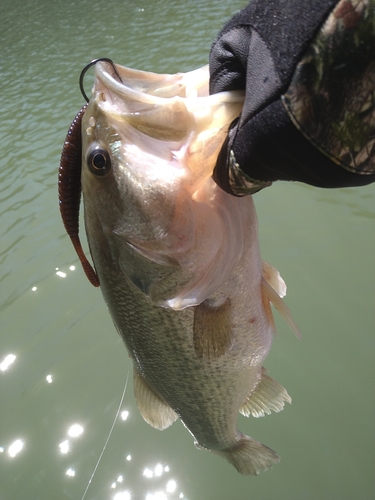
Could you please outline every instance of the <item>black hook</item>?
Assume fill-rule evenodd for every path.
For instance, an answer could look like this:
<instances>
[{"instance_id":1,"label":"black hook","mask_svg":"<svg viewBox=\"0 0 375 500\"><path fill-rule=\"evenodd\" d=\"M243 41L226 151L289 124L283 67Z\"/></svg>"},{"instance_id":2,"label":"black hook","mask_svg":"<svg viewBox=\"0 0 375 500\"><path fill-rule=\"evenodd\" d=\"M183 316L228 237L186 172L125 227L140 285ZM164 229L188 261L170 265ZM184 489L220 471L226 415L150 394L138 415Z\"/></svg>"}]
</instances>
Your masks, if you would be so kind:
<instances>
[{"instance_id":1,"label":"black hook","mask_svg":"<svg viewBox=\"0 0 375 500\"><path fill-rule=\"evenodd\" d=\"M120 82L122 82L121 78L117 70L116 66L112 60L108 58L99 58L93 60L87 65L85 67L82 71L80 76L79 83L80 88L81 92L87 103L88 103L90 99L87 96L84 90L83 85L83 80L86 73L89 68L93 66L98 62L102 61L107 62L111 65L117 78L118 78Z\"/></svg>"}]
</instances>

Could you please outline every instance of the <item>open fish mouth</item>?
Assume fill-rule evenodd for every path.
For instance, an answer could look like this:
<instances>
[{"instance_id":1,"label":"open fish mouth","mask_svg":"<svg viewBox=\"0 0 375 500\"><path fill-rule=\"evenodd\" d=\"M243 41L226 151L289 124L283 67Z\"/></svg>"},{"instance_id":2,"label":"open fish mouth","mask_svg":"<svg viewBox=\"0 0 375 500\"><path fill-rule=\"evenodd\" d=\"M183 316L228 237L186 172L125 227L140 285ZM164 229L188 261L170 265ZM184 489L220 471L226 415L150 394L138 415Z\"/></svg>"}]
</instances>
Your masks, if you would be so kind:
<instances>
[{"instance_id":1,"label":"open fish mouth","mask_svg":"<svg viewBox=\"0 0 375 500\"><path fill-rule=\"evenodd\" d=\"M139 102L139 104L162 105L166 104L165 99L170 99L174 97L189 98L197 98L202 97L207 101L207 105L213 106L216 101L218 104L240 102L239 110L241 110L244 100L244 92L240 91L220 92L222 93L209 95L209 90L208 86L209 78L209 69L208 65L186 73L166 74L162 74L132 69L117 64L113 66L105 62L99 61L95 66L95 75L97 79L95 86L95 90L99 89L98 82L113 92L121 101L121 105Z\"/></svg>"},{"instance_id":2,"label":"open fish mouth","mask_svg":"<svg viewBox=\"0 0 375 500\"><path fill-rule=\"evenodd\" d=\"M111 119L119 123L125 122L149 137L165 142L175 143L170 149L179 150L178 143L183 144L192 152L204 143L205 149L205 161L200 163L199 176L201 183L212 174L214 163L209 157L215 155L215 159L226 136L229 125L241 112L244 100L244 91L234 91L211 95L208 88L209 74L208 65L187 73L178 73L174 75L145 72L116 65L116 75L112 66L104 62L98 62L95 67L96 80L94 90L100 109ZM203 167L207 175L201 172ZM195 184L191 188L198 188Z\"/></svg>"}]
</instances>

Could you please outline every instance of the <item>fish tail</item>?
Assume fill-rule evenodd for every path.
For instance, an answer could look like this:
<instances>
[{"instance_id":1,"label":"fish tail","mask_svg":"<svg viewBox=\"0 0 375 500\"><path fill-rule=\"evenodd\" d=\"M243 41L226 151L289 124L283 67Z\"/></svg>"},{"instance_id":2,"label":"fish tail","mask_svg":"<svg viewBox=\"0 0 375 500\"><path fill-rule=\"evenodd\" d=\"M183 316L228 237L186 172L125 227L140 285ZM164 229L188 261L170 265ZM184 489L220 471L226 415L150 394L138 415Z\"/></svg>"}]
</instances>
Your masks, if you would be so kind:
<instances>
[{"instance_id":1,"label":"fish tail","mask_svg":"<svg viewBox=\"0 0 375 500\"><path fill-rule=\"evenodd\" d=\"M218 454L228 461L243 475L257 475L261 472L270 468L275 464L280 461L280 457L271 449L248 436L242 434L238 442L232 447L219 451L215 450L214 453Z\"/></svg>"}]
</instances>

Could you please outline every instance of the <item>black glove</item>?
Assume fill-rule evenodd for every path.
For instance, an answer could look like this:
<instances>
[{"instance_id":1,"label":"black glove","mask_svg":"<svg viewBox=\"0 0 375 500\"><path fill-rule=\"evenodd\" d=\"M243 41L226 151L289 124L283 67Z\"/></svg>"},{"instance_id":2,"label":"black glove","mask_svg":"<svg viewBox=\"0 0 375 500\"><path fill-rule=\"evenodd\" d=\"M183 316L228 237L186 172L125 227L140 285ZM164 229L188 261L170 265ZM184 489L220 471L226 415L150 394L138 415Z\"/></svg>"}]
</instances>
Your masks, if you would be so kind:
<instances>
[{"instance_id":1,"label":"black glove","mask_svg":"<svg viewBox=\"0 0 375 500\"><path fill-rule=\"evenodd\" d=\"M213 44L210 55L210 94L226 90L246 89L246 98L241 116L232 123L226 140L219 155L213 178L226 191L237 195L252 194L276 180L295 180L322 187L339 187L361 185L375 182L375 0L253 0L226 24Z\"/></svg>"}]
</instances>

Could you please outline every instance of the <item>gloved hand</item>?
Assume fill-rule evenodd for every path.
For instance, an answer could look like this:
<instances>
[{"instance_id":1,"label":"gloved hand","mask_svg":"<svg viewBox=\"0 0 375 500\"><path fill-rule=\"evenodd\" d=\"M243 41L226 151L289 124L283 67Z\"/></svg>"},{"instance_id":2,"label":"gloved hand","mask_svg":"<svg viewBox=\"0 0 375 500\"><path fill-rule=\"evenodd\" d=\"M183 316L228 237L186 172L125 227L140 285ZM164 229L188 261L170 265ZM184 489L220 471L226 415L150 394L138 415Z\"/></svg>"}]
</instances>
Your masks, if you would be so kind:
<instances>
[{"instance_id":1,"label":"gloved hand","mask_svg":"<svg viewBox=\"0 0 375 500\"><path fill-rule=\"evenodd\" d=\"M226 191L237 195L252 194L278 180L295 180L322 187L337 187L363 185L375 181L375 0L253 0L226 24L213 44L210 55L210 93L231 90L246 89L246 98L241 116L233 122L218 159L213 178Z\"/></svg>"}]
</instances>

